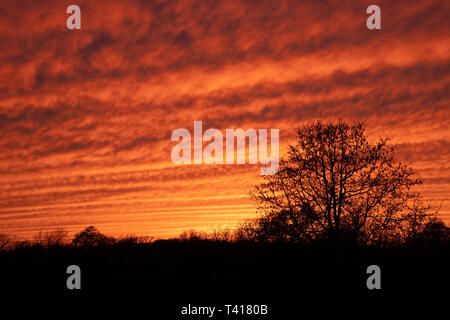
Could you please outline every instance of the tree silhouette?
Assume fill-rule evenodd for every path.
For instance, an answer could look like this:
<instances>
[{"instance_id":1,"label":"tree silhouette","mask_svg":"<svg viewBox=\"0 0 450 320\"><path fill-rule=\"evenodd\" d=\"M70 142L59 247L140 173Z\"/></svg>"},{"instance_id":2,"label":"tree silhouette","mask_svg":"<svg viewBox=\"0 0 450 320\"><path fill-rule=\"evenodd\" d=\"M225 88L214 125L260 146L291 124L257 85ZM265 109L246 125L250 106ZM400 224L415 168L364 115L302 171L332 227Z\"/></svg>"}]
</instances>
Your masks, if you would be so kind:
<instances>
[{"instance_id":1,"label":"tree silhouette","mask_svg":"<svg viewBox=\"0 0 450 320\"><path fill-rule=\"evenodd\" d=\"M280 161L280 168L277 174L264 177L265 181L255 187L251 194L263 215L256 223L244 225L241 229L241 233L252 235L260 240L287 241L308 241L322 239L335 242L350 241L361 244L381 244L405 239L414 235L420 228L431 214L431 207L424 204L418 193L410 189L422 182L414 177L414 171L406 165L396 160L394 147L388 144L388 139L380 138L374 142L369 141L365 134L365 123L358 121L351 123L340 121L336 123L327 123L318 121L298 129L296 144L289 147L288 156Z\"/></svg>"},{"instance_id":2,"label":"tree silhouette","mask_svg":"<svg viewBox=\"0 0 450 320\"><path fill-rule=\"evenodd\" d=\"M412 244L417 245L428 247L433 247L444 246L450 244L450 228L446 226L442 219L434 218L425 223L421 231L416 234L411 240Z\"/></svg>"},{"instance_id":3,"label":"tree silhouette","mask_svg":"<svg viewBox=\"0 0 450 320\"><path fill-rule=\"evenodd\" d=\"M56 230L47 232L44 233L40 232L35 236L35 242L43 246L49 247L54 246L59 246L63 245L64 241L64 240L67 236L68 233L62 228L57 228Z\"/></svg>"},{"instance_id":4,"label":"tree silhouette","mask_svg":"<svg viewBox=\"0 0 450 320\"><path fill-rule=\"evenodd\" d=\"M99 245L107 244L113 242L114 239L108 237L101 233L93 226L89 226L82 231L76 234L75 235L73 241L72 239L72 244L79 247L91 247Z\"/></svg>"}]
</instances>

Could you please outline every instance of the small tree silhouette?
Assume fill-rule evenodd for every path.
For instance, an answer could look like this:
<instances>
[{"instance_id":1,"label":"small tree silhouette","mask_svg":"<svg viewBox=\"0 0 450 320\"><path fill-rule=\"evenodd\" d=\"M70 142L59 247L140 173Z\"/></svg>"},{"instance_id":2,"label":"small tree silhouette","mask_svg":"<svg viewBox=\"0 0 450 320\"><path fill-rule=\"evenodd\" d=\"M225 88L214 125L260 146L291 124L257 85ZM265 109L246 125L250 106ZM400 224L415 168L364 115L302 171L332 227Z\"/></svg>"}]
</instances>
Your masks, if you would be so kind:
<instances>
[{"instance_id":1,"label":"small tree silhouette","mask_svg":"<svg viewBox=\"0 0 450 320\"><path fill-rule=\"evenodd\" d=\"M75 234L73 241L72 239L72 245L80 247L90 247L112 243L114 239L108 237L101 233L93 226L89 226L79 233Z\"/></svg>"},{"instance_id":2,"label":"small tree silhouette","mask_svg":"<svg viewBox=\"0 0 450 320\"><path fill-rule=\"evenodd\" d=\"M340 121L336 123L326 123L318 121L299 129L296 144L289 147L288 157L280 161L280 168L277 174L264 177L265 181L255 187L251 194L251 198L257 201L259 209L263 215L252 228L240 231L246 234L253 234L259 240L288 241L308 241L322 239L334 242L349 241L361 244L378 244L406 238L419 229L427 218L432 215L430 206L425 205L417 192L412 192L411 187L420 184L420 180L414 178L414 171L406 165L395 160L394 146L388 145L388 139L383 138L370 143L365 135L365 123L357 121L350 124Z\"/></svg>"}]
</instances>

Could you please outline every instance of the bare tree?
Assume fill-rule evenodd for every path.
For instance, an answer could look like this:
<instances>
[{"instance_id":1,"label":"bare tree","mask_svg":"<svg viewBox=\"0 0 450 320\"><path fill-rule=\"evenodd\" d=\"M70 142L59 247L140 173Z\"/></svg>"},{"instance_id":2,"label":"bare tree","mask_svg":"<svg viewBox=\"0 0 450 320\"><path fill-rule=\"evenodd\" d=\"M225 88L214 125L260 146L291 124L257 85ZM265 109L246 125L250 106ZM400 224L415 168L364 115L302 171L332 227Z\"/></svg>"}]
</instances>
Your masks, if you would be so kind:
<instances>
[{"instance_id":1,"label":"bare tree","mask_svg":"<svg viewBox=\"0 0 450 320\"><path fill-rule=\"evenodd\" d=\"M249 219L242 222L238 225L234 233L235 240L240 241L248 241L269 240L264 237L268 234L262 228L262 222L265 217L258 219Z\"/></svg>"},{"instance_id":2,"label":"bare tree","mask_svg":"<svg viewBox=\"0 0 450 320\"><path fill-rule=\"evenodd\" d=\"M53 231L43 232L39 232L35 237L35 241L41 245L47 247L56 246L60 246L64 244L64 239L67 237L68 233L62 228L57 228L57 229Z\"/></svg>"},{"instance_id":3,"label":"bare tree","mask_svg":"<svg viewBox=\"0 0 450 320\"><path fill-rule=\"evenodd\" d=\"M281 160L279 172L275 175L264 177L265 181L252 190L251 197L256 200L263 215L258 221L256 229L259 239L290 241L325 239L333 241L349 240L364 244L379 244L410 235L431 215L430 207L424 206L419 194L410 189L422 182L414 177L415 172L408 166L396 160L394 147L388 144L388 139L380 138L374 142L370 142L365 135L365 123L358 121L350 124L342 121L335 123L326 123L319 121L298 129L296 144L290 146L287 158Z\"/></svg>"}]
</instances>

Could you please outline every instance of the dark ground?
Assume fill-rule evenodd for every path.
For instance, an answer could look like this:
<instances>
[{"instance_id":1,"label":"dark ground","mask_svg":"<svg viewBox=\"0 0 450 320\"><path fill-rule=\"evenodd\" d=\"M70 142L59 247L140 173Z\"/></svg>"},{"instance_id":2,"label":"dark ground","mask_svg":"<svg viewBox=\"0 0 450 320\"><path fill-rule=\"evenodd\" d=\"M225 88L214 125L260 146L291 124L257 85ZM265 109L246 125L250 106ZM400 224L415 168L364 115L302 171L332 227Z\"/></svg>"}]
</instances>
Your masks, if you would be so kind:
<instances>
[{"instance_id":1,"label":"dark ground","mask_svg":"<svg viewBox=\"0 0 450 320\"><path fill-rule=\"evenodd\" d=\"M268 304L269 314L265 316L253 317L246 315L216 315L211 319L301 319L307 313L321 314L325 312L336 314L345 313L359 306L365 307L366 313L380 312L389 306L395 306L400 314L414 309L417 303L426 306L425 299L430 298L436 305L430 307L440 307L434 296L448 299L450 262L447 248L344 248L340 250L317 246L303 247L285 244L233 243L201 241L196 242L158 241L152 244L126 244L85 249L70 247L31 247L0 253L0 279L2 293L9 298L23 301L41 299L50 302L73 302L79 306L105 301L111 301L105 305L110 311L132 303L131 311L142 309L146 319L207 319L207 316L187 317L180 314L181 307L189 305L214 306L218 307L227 304ZM68 290L66 286L66 267L73 264L81 266L81 290ZM368 290L366 286L366 267L373 264L381 267L381 290Z\"/></svg>"}]
</instances>

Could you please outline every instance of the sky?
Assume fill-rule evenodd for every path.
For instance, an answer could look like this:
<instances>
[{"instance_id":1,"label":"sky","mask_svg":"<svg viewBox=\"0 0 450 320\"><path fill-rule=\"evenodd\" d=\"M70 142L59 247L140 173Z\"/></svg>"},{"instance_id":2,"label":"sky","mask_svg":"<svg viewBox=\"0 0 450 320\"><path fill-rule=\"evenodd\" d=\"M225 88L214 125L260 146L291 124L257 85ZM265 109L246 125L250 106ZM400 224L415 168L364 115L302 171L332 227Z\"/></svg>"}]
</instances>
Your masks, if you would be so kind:
<instances>
[{"instance_id":1,"label":"sky","mask_svg":"<svg viewBox=\"0 0 450 320\"><path fill-rule=\"evenodd\" d=\"M415 168L424 182L420 189L425 198L441 204L440 216L450 224L450 108L449 104L450 62L450 2L445 0L389 1L241 0L155 1L151 0L61 1L1 0L0 10L0 232L27 238L36 233L62 228L73 234L92 224L108 235L121 236L129 234L172 237L187 229L205 230L234 225L240 221L257 216L256 205L248 196L250 189L261 180L259 165L175 165L170 158L175 143L169 138L176 128L185 128L192 133L195 120L201 120L204 128L230 129L279 128L281 156L294 141L297 128L316 119L366 120L368 137L388 136L396 144L400 159ZM68 30L66 7L76 3L81 9L81 30ZM375 3L381 8L381 30L368 30L366 8Z\"/></svg>"}]
</instances>

